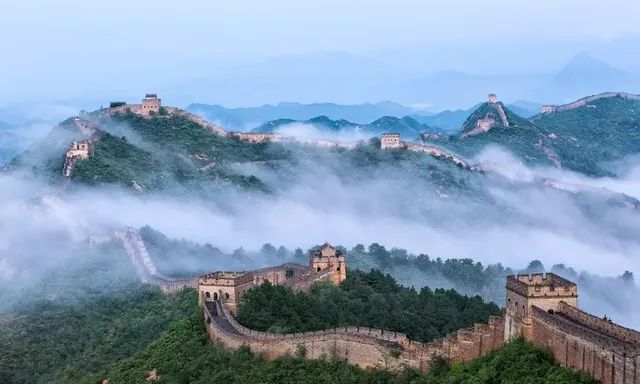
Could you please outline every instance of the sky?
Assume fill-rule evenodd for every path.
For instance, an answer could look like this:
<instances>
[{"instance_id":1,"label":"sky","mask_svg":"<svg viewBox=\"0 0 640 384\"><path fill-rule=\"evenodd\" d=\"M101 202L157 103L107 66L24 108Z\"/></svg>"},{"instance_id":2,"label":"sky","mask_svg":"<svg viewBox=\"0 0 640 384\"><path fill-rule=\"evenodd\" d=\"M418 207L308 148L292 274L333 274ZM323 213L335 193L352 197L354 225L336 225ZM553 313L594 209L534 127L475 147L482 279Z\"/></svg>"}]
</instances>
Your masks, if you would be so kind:
<instances>
[{"instance_id":1,"label":"sky","mask_svg":"<svg viewBox=\"0 0 640 384\"><path fill-rule=\"evenodd\" d=\"M88 97L102 91L114 94L130 92L133 85L139 88L168 83L177 83L195 76L214 76L216 68L257 61L268 57L317 51L342 51L358 54L370 54L400 47L493 44L547 40L550 44L563 39L609 39L640 32L637 16L640 6L636 0L565 0L561 2L550 0L527 1L497 0L486 2L470 0L429 1L423 0L307 0L235 1L183 0L179 2L138 0L112 0L103 2L26 0L5 2L0 13L0 48L4 53L0 65L0 103L34 99Z\"/></svg>"}]
</instances>

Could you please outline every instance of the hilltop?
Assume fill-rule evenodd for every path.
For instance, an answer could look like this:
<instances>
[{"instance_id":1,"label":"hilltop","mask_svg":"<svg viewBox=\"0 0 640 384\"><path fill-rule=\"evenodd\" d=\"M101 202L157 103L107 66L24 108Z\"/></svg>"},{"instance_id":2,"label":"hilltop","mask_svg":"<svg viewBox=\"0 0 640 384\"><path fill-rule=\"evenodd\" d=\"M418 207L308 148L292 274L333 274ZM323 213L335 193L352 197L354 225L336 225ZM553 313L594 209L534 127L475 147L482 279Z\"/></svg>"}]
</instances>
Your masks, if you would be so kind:
<instances>
[{"instance_id":1,"label":"hilltop","mask_svg":"<svg viewBox=\"0 0 640 384\"><path fill-rule=\"evenodd\" d=\"M551 139L552 145L561 158L565 167L593 176L612 176L616 175L616 170L610 168L611 162L619 161L628 156L636 154L640 151L640 96L623 93L605 93L579 99L575 102L557 106L545 106L544 112L532 118L531 122L546 132Z\"/></svg>"},{"instance_id":2,"label":"hilltop","mask_svg":"<svg viewBox=\"0 0 640 384\"><path fill-rule=\"evenodd\" d=\"M288 194L292 186L308 185L310 174L326 174L338 181L341 188L356 189L382 182L397 186L403 185L402 192L444 200L453 199L481 209L493 208L518 221L508 203L493 195L492 184L496 183L510 190L535 186L553 190L578 202L585 212L597 212L614 207L626 210L639 208L637 200L622 194L580 186L563 187L562 183L549 180L503 177L501 168L483 164L474 164L465 160L489 143L497 141L514 150L517 156L526 155L528 159L551 162L546 145L539 149L537 127L499 104L491 105L483 104L469 119L462 133L457 136L433 139L437 143L427 145L401 141L399 135L352 142L304 139L273 133L252 133L230 132L179 109L162 106L154 94L143 102L152 103L154 109L144 109L144 105L115 103L108 108L68 119L55 127L45 139L8 163L4 171L46 180L58 188L74 190L82 186L99 187L117 185L139 194L167 194L173 196L188 196L216 202L222 191L243 191L266 197ZM495 113L499 122L489 126L487 131L471 135L473 122L486 121L489 113ZM388 118L377 121L379 129L417 124L406 119ZM325 117L314 121L327 124L333 122ZM401 208L403 213L410 214L409 206ZM590 220L601 220L590 213ZM349 123L337 122L343 126Z\"/></svg>"},{"instance_id":3,"label":"hilltop","mask_svg":"<svg viewBox=\"0 0 640 384\"><path fill-rule=\"evenodd\" d=\"M371 164L382 166L420 158L411 168L432 162L429 158L414 152L421 151L429 153L436 158L436 168L445 173L448 168L458 166L459 161L450 161L451 157L430 147L416 145L401 153L380 152L380 141L375 139L353 142L301 139L280 134L230 132L187 112L171 107L163 107L156 95L147 95L142 104L112 103L109 108L70 118L57 125L45 138L7 164L5 171L19 172L35 177L42 177L53 182L62 178L70 187L81 184L96 186L116 184L142 192L194 193L207 195L226 187L248 189L269 193L280 187L278 183L268 186L262 181L264 172L275 172L278 177L297 178L305 176L306 171L297 166L302 160L333 168L346 179L353 169L359 169L365 174L373 171ZM345 121L333 121L324 116L308 121L323 126L331 131L354 125ZM435 177L438 173L419 171L422 176L434 181L436 187L451 185L449 178ZM410 120L383 119L375 124L388 127L395 121L406 125ZM321 159L341 152L336 164ZM244 166L250 164L262 167L248 174ZM372 163L363 163L362 159L368 157ZM71 150L72 142L79 147Z\"/></svg>"},{"instance_id":4,"label":"hilltop","mask_svg":"<svg viewBox=\"0 0 640 384\"><path fill-rule=\"evenodd\" d=\"M496 100L495 95L489 95L489 101L481 104L464 122L459 133L445 137L434 137L430 135L423 135L425 141L439 144L448 149L467 157L474 157L489 145L497 144L509 150L517 157L530 164L541 164L555 166L560 166L557 155L547 143L549 139L545 131L526 119L519 116L506 107L500 102Z\"/></svg>"},{"instance_id":5,"label":"hilltop","mask_svg":"<svg viewBox=\"0 0 640 384\"><path fill-rule=\"evenodd\" d=\"M453 152L469 158L478 155L487 145L496 144L507 149L528 165L541 165L565 168L591 176L615 176L615 170L610 168L611 163L640 151L637 138L640 134L640 96L621 93L605 93L580 99L575 102L558 106L548 105L542 107L542 112L528 119L519 116L499 102L481 104L466 120L459 134L442 137L431 135L421 135L426 142L439 145Z\"/></svg>"}]
</instances>

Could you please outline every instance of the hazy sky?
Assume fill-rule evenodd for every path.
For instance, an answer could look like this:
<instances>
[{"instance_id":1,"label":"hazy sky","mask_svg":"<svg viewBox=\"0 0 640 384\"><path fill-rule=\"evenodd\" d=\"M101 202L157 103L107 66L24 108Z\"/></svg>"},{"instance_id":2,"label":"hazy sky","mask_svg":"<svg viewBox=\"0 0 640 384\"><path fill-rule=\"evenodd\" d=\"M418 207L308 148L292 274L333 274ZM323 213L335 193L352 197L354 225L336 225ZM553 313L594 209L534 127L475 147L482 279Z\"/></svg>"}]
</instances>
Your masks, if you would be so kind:
<instances>
[{"instance_id":1,"label":"hazy sky","mask_svg":"<svg viewBox=\"0 0 640 384\"><path fill-rule=\"evenodd\" d=\"M637 0L496 0L492 1L460 0L435 1L421 0L272 0L268 1L248 0L219 1L203 0L160 1L132 0L88 1L83 0L24 0L4 2L0 14L0 47L3 53L0 63L0 101L7 101L7 95L37 95L37 89L48 92L55 88L64 98L82 89L87 94L96 93L95 88L107 87L114 92L126 88L128 76L135 75L138 82L156 83L158 78L178 81L194 68L203 73L218 66L283 54L323 50L344 50L359 54L393 47L421 44L447 44L452 42L494 44L510 40L559 39L590 35L607 38L640 32L640 25L637 21L640 4Z\"/></svg>"}]
</instances>

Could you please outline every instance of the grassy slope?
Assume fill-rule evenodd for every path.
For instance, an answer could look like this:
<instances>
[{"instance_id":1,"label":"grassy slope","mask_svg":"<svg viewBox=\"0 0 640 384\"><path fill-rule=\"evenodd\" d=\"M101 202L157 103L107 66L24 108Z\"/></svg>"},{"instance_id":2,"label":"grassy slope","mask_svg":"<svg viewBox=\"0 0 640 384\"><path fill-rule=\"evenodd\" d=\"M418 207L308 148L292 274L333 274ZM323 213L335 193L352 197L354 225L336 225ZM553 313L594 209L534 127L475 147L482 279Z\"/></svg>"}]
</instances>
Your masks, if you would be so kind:
<instances>
[{"instance_id":1,"label":"grassy slope","mask_svg":"<svg viewBox=\"0 0 640 384\"><path fill-rule=\"evenodd\" d=\"M220 182L227 182L244 187L265 190L265 186L256 178L235 173L227 166L234 162L277 159L285 155L273 150L269 144L252 144L218 135L183 117L175 116L164 118L159 117L148 119L132 114L122 114L105 123L105 130L109 131L117 125L128 127L144 144L129 142L126 136L118 137L106 133L96 147L95 155L88 160L79 162L74 172L73 180L90 184L119 184L132 188L134 179L144 190L161 190L184 191L191 188L200 181L213 181L217 177ZM213 162L217 165L206 171L201 171L200 167Z\"/></svg>"}]
</instances>

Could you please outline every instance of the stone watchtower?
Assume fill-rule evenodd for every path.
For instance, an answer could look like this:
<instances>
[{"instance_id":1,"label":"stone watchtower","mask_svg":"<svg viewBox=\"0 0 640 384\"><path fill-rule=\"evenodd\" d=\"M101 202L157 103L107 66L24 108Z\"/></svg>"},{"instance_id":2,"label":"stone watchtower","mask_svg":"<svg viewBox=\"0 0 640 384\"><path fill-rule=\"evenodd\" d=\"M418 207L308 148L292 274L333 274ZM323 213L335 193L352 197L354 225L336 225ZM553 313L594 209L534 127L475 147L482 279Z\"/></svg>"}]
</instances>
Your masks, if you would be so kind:
<instances>
[{"instance_id":1,"label":"stone watchtower","mask_svg":"<svg viewBox=\"0 0 640 384\"><path fill-rule=\"evenodd\" d=\"M332 246L328 243L326 243L317 250L310 252L309 259L310 266L314 272L319 272L326 269L331 269L331 279L336 286L346 279L346 267L345 258L341 251Z\"/></svg>"},{"instance_id":2,"label":"stone watchtower","mask_svg":"<svg viewBox=\"0 0 640 384\"><path fill-rule=\"evenodd\" d=\"M403 147L400 141L400 134L398 133L383 133L381 136L381 149L386 149L399 148Z\"/></svg>"},{"instance_id":3,"label":"stone watchtower","mask_svg":"<svg viewBox=\"0 0 640 384\"><path fill-rule=\"evenodd\" d=\"M233 314L235 315L239 303L241 298L247 290L254 286L254 276L250 273L224 272L216 272L207 275L201 276L198 282L199 300L199 304L203 305L205 301L211 301L220 300L225 307Z\"/></svg>"},{"instance_id":4,"label":"stone watchtower","mask_svg":"<svg viewBox=\"0 0 640 384\"><path fill-rule=\"evenodd\" d=\"M495 94L493 93L492 93L488 95L488 103L495 104L497 102L497 98Z\"/></svg>"},{"instance_id":5,"label":"stone watchtower","mask_svg":"<svg viewBox=\"0 0 640 384\"><path fill-rule=\"evenodd\" d=\"M530 275L511 275L507 277L506 294L505 331L505 341L522 334L528 340L532 340L531 325L531 308L534 306L546 311L557 311L562 301L574 308L578 307L578 297L577 284L552 273L545 274L540 273Z\"/></svg>"},{"instance_id":6,"label":"stone watchtower","mask_svg":"<svg viewBox=\"0 0 640 384\"><path fill-rule=\"evenodd\" d=\"M147 93L142 101L141 107L141 111L143 115L148 115L152 111L158 114L161 106L161 99L158 98L156 94Z\"/></svg>"},{"instance_id":7,"label":"stone watchtower","mask_svg":"<svg viewBox=\"0 0 640 384\"><path fill-rule=\"evenodd\" d=\"M555 105L543 105L541 108L541 112L544 113L551 113L555 112L556 108Z\"/></svg>"}]
</instances>

